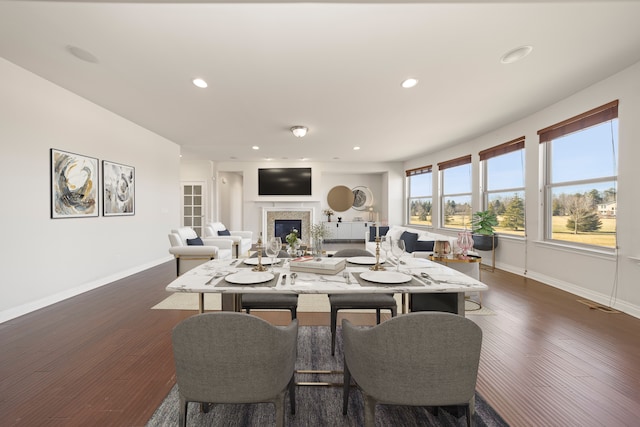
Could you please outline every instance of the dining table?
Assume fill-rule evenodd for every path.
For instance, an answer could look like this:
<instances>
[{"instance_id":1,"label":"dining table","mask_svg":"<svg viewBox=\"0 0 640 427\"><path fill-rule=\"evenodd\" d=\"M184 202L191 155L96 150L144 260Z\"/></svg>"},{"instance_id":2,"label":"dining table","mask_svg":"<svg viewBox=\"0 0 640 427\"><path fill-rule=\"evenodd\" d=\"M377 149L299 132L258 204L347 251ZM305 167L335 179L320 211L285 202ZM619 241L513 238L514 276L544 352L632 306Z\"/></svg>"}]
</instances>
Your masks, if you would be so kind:
<instances>
[{"instance_id":1,"label":"dining table","mask_svg":"<svg viewBox=\"0 0 640 427\"><path fill-rule=\"evenodd\" d=\"M401 312L433 310L451 312L464 316L465 292L485 292L489 287L476 279L444 265L427 259L405 256L395 260L372 257L353 257L345 258L344 268L336 274L314 269L314 263L322 264L323 258L306 257L304 271L297 271L296 266L292 267L292 258L268 258L264 257L237 259L232 261L216 259L203 263L173 280L165 289L170 292L199 293L199 312L205 312L204 297L206 293L222 293L222 311L241 311L241 295L251 293L318 294L389 293L402 295Z\"/></svg>"}]
</instances>

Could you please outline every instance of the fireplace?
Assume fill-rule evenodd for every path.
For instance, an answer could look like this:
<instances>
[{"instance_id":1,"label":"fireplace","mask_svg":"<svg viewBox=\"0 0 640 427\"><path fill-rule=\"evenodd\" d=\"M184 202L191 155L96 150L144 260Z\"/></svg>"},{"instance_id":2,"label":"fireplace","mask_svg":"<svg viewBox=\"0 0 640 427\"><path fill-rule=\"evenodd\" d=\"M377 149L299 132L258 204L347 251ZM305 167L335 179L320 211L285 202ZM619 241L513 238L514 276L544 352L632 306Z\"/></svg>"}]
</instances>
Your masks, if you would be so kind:
<instances>
[{"instance_id":1,"label":"fireplace","mask_svg":"<svg viewBox=\"0 0 640 427\"><path fill-rule=\"evenodd\" d=\"M295 228L298 232L298 238L303 241L304 237L302 234L302 220L296 219L275 219L274 224L274 235L277 237L281 237L282 242L285 243L286 241L286 236Z\"/></svg>"},{"instance_id":2,"label":"fireplace","mask_svg":"<svg viewBox=\"0 0 640 427\"><path fill-rule=\"evenodd\" d=\"M313 208L287 207L266 207L262 208L262 228L263 238L266 241L276 233L276 227L276 223L283 223L282 230L276 234L282 238L283 243L286 243L285 236L290 233L291 229L294 228L298 230L299 238L303 244L309 244L310 229L313 219Z\"/></svg>"}]
</instances>

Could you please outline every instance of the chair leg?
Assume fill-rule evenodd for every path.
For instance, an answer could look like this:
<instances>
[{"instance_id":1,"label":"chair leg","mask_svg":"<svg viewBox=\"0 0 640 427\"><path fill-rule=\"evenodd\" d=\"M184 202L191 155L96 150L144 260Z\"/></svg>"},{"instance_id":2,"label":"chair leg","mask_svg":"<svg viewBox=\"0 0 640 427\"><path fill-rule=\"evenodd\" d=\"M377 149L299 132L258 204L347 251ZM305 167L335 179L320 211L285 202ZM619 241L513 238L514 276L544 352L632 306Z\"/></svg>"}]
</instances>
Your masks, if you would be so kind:
<instances>
[{"instance_id":1,"label":"chair leg","mask_svg":"<svg viewBox=\"0 0 640 427\"><path fill-rule=\"evenodd\" d=\"M284 398L284 392L282 392L274 399L275 409L276 427L284 427L285 421Z\"/></svg>"},{"instance_id":2,"label":"chair leg","mask_svg":"<svg viewBox=\"0 0 640 427\"><path fill-rule=\"evenodd\" d=\"M295 415L296 409L295 389L296 389L295 379L295 375L292 375L292 377L289 384L289 393L291 412L292 415Z\"/></svg>"},{"instance_id":3,"label":"chair leg","mask_svg":"<svg viewBox=\"0 0 640 427\"><path fill-rule=\"evenodd\" d=\"M397 313L397 311L396 307L393 307L389 310L391 310L391 317L396 317Z\"/></svg>"},{"instance_id":4,"label":"chair leg","mask_svg":"<svg viewBox=\"0 0 640 427\"><path fill-rule=\"evenodd\" d=\"M332 338L331 345L331 355L334 356L335 354L335 344L337 325L337 313L338 309L333 307L331 307L331 340Z\"/></svg>"},{"instance_id":5,"label":"chair leg","mask_svg":"<svg viewBox=\"0 0 640 427\"><path fill-rule=\"evenodd\" d=\"M180 427L186 427L186 420L188 405L188 401L186 401L181 395L179 399L180 400L179 415L179 423Z\"/></svg>"},{"instance_id":6,"label":"chair leg","mask_svg":"<svg viewBox=\"0 0 640 427\"><path fill-rule=\"evenodd\" d=\"M378 307L376 310L376 324L380 324L381 320L381 311Z\"/></svg>"},{"instance_id":7,"label":"chair leg","mask_svg":"<svg viewBox=\"0 0 640 427\"><path fill-rule=\"evenodd\" d=\"M473 419L475 412L475 395L474 395L466 407L466 409L467 427L471 427L473 424Z\"/></svg>"},{"instance_id":8,"label":"chair leg","mask_svg":"<svg viewBox=\"0 0 640 427\"><path fill-rule=\"evenodd\" d=\"M375 399L370 396L365 394L364 399L364 403L365 427L375 427L375 413L376 403Z\"/></svg>"},{"instance_id":9,"label":"chair leg","mask_svg":"<svg viewBox=\"0 0 640 427\"><path fill-rule=\"evenodd\" d=\"M291 310L291 314L292 320L296 319L297 317L297 308L298 307L294 306L289 310Z\"/></svg>"},{"instance_id":10,"label":"chair leg","mask_svg":"<svg viewBox=\"0 0 640 427\"><path fill-rule=\"evenodd\" d=\"M350 388L351 376L350 372L347 365L346 359L343 364L344 368L343 375L343 415L347 415L348 409L348 404Z\"/></svg>"}]
</instances>

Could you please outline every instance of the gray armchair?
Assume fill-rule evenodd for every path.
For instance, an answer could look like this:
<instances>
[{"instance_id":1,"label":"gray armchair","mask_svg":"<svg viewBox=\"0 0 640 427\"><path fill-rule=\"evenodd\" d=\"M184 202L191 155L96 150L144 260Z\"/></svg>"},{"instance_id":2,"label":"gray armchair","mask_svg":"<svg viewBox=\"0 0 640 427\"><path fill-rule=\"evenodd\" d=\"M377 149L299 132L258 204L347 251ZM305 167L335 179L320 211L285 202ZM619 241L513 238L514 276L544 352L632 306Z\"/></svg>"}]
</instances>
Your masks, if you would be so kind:
<instances>
[{"instance_id":1,"label":"gray armchair","mask_svg":"<svg viewBox=\"0 0 640 427\"><path fill-rule=\"evenodd\" d=\"M376 309L376 324L380 324L381 318L381 310L389 310L394 318L397 313L397 303L392 294L328 294L331 310L331 332L332 336L331 347L331 354L335 355L335 339L337 328L337 315L339 310L352 309ZM374 256L369 252L362 249L343 249L335 253L334 257Z\"/></svg>"},{"instance_id":2,"label":"gray armchair","mask_svg":"<svg viewBox=\"0 0 640 427\"><path fill-rule=\"evenodd\" d=\"M289 391L291 412L295 414L295 393L294 370L297 353L297 339L298 323L295 319L287 327L278 327L256 317L234 312L216 312L192 316L179 323L172 332L172 338L180 405L180 425L185 427L188 402L213 403L251 403L270 402L275 404L277 426L283 426L285 418L285 392Z\"/></svg>"},{"instance_id":3,"label":"gray armchair","mask_svg":"<svg viewBox=\"0 0 640 427\"><path fill-rule=\"evenodd\" d=\"M464 405L466 410L467 426L471 426L475 402L474 398L482 340L482 329L472 321L456 314L437 312L416 312L394 318L373 328L357 328L347 320L343 320L344 356L344 380L343 413L347 413L351 377L363 392L365 405L365 426L375 426L375 404L422 406L441 406Z\"/></svg>"}]
</instances>

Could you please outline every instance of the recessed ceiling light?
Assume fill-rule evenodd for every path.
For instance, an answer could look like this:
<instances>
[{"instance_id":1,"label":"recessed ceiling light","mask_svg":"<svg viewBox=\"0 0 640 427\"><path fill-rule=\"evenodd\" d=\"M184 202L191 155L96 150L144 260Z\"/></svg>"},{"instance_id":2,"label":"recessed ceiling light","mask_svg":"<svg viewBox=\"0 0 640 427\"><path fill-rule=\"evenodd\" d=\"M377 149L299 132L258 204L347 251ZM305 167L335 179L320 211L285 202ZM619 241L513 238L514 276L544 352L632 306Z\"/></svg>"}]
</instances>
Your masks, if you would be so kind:
<instances>
[{"instance_id":1,"label":"recessed ceiling light","mask_svg":"<svg viewBox=\"0 0 640 427\"><path fill-rule=\"evenodd\" d=\"M500 62L504 64L508 64L516 62L522 59L531 53L533 47L529 45L525 45L527 46L522 46L511 50L507 52L501 57Z\"/></svg>"},{"instance_id":2,"label":"recessed ceiling light","mask_svg":"<svg viewBox=\"0 0 640 427\"><path fill-rule=\"evenodd\" d=\"M360 150L360 147L359 146L355 146L354 145L353 150Z\"/></svg>"},{"instance_id":3,"label":"recessed ceiling light","mask_svg":"<svg viewBox=\"0 0 640 427\"><path fill-rule=\"evenodd\" d=\"M204 80L200 78L196 78L192 80L192 81L194 85L200 88L207 88L208 86L207 82Z\"/></svg>"},{"instance_id":4,"label":"recessed ceiling light","mask_svg":"<svg viewBox=\"0 0 640 427\"><path fill-rule=\"evenodd\" d=\"M97 57L91 53L81 48L71 45L66 46L67 51L77 58L86 62L94 63L98 63L99 61Z\"/></svg>"},{"instance_id":5,"label":"recessed ceiling light","mask_svg":"<svg viewBox=\"0 0 640 427\"><path fill-rule=\"evenodd\" d=\"M259 146L252 146L252 149L255 150L259 150L260 149Z\"/></svg>"},{"instance_id":6,"label":"recessed ceiling light","mask_svg":"<svg viewBox=\"0 0 640 427\"><path fill-rule=\"evenodd\" d=\"M410 88L414 87L418 84L418 80L415 78L408 78L401 83L401 86L404 88Z\"/></svg>"}]
</instances>

